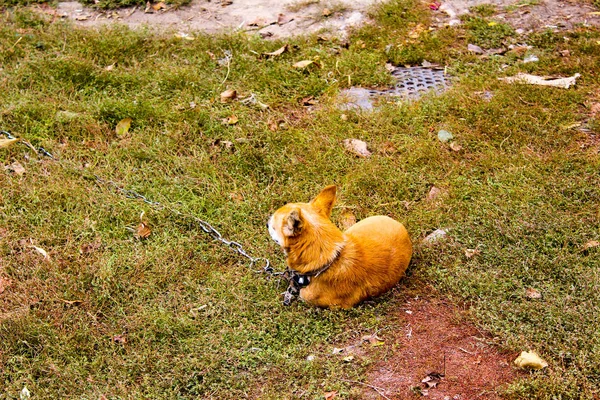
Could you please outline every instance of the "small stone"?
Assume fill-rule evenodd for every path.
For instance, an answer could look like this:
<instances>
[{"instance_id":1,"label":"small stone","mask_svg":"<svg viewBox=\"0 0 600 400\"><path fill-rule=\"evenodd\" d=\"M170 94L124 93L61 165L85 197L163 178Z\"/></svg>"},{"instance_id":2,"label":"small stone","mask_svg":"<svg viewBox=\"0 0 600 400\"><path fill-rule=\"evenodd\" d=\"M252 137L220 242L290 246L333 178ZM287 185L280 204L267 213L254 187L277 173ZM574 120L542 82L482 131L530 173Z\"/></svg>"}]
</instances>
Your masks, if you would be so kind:
<instances>
[{"instance_id":1,"label":"small stone","mask_svg":"<svg viewBox=\"0 0 600 400\"><path fill-rule=\"evenodd\" d=\"M438 139L443 143L445 143L453 139L455 137L448 131L444 130L440 130L438 133Z\"/></svg>"}]
</instances>

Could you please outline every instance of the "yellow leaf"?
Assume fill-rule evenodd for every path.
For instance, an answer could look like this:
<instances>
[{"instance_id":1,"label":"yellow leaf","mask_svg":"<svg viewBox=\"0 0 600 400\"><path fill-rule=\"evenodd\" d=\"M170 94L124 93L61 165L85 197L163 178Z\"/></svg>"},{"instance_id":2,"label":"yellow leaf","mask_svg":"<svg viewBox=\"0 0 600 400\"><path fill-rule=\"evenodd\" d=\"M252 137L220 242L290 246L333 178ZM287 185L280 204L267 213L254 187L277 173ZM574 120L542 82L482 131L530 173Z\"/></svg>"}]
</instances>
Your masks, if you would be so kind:
<instances>
[{"instance_id":1,"label":"yellow leaf","mask_svg":"<svg viewBox=\"0 0 600 400\"><path fill-rule=\"evenodd\" d=\"M284 53L288 50L288 46L287 44L273 52L267 53L263 53L264 56L271 57L278 56Z\"/></svg>"},{"instance_id":2,"label":"yellow leaf","mask_svg":"<svg viewBox=\"0 0 600 400\"><path fill-rule=\"evenodd\" d=\"M151 6L156 11L158 11L162 9L166 9L166 4L164 2L160 2Z\"/></svg>"},{"instance_id":3,"label":"yellow leaf","mask_svg":"<svg viewBox=\"0 0 600 400\"><path fill-rule=\"evenodd\" d=\"M498 25L498 23L494 21L492 21L488 23L488 26L492 27Z\"/></svg>"},{"instance_id":4,"label":"yellow leaf","mask_svg":"<svg viewBox=\"0 0 600 400\"><path fill-rule=\"evenodd\" d=\"M541 359L539 355L533 351L528 352L523 351L520 355L514 362L517 367L522 368L529 368L539 370L544 368L548 366L548 364L545 360Z\"/></svg>"},{"instance_id":5,"label":"yellow leaf","mask_svg":"<svg viewBox=\"0 0 600 400\"><path fill-rule=\"evenodd\" d=\"M18 142L19 139L15 138L13 139L0 139L0 148L8 147L9 146L16 142Z\"/></svg>"},{"instance_id":6,"label":"yellow leaf","mask_svg":"<svg viewBox=\"0 0 600 400\"><path fill-rule=\"evenodd\" d=\"M294 68L301 69L305 68L310 65L314 63L314 61L312 60L302 60L304 61L300 61L294 64L293 65Z\"/></svg>"},{"instance_id":7,"label":"yellow leaf","mask_svg":"<svg viewBox=\"0 0 600 400\"><path fill-rule=\"evenodd\" d=\"M237 124L239 120L238 119L235 115L232 115L226 119L226 123L229 125L233 125Z\"/></svg>"},{"instance_id":8,"label":"yellow leaf","mask_svg":"<svg viewBox=\"0 0 600 400\"><path fill-rule=\"evenodd\" d=\"M115 129L117 136L121 137L127 134L129 130L132 120L132 118L125 118L118 123Z\"/></svg>"}]
</instances>

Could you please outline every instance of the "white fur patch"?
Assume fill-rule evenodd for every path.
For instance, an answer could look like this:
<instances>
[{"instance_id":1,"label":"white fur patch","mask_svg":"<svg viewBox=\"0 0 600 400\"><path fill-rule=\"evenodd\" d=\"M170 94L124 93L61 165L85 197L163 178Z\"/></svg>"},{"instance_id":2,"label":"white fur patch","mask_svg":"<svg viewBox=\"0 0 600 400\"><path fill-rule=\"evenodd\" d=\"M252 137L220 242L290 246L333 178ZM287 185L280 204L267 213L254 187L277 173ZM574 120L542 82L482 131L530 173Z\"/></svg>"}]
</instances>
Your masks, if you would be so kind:
<instances>
[{"instance_id":1,"label":"white fur patch","mask_svg":"<svg viewBox=\"0 0 600 400\"><path fill-rule=\"evenodd\" d=\"M283 245L283 239L280 235L275 229L273 225L274 221L273 215L269 220L268 225L269 234L276 243L281 246Z\"/></svg>"}]
</instances>

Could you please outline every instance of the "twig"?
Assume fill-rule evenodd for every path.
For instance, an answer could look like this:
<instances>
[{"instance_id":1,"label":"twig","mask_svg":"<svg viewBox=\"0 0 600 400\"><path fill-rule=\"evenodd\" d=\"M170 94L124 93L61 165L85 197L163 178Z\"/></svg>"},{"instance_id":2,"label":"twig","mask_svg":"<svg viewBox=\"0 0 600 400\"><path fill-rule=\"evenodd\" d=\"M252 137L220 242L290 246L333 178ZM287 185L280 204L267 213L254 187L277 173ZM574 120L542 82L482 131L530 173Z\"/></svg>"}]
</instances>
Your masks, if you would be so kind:
<instances>
[{"instance_id":1,"label":"twig","mask_svg":"<svg viewBox=\"0 0 600 400\"><path fill-rule=\"evenodd\" d=\"M384 394L385 390L384 388L379 387L367 384L362 382L356 381L351 380L341 379L342 381L350 383L354 383L362 385L371 388L376 391L379 395L387 400L392 400Z\"/></svg>"},{"instance_id":2,"label":"twig","mask_svg":"<svg viewBox=\"0 0 600 400\"><path fill-rule=\"evenodd\" d=\"M477 355L477 353L474 353L466 350L466 349L459 347L459 351L460 350L468 354L473 355Z\"/></svg>"},{"instance_id":3,"label":"twig","mask_svg":"<svg viewBox=\"0 0 600 400\"><path fill-rule=\"evenodd\" d=\"M228 78L228 77L230 73L230 67L231 59L233 58L233 54L230 55L232 56L227 56L227 72L225 77L221 83L220 86L223 86Z\"/></svg>"}]
</instances>

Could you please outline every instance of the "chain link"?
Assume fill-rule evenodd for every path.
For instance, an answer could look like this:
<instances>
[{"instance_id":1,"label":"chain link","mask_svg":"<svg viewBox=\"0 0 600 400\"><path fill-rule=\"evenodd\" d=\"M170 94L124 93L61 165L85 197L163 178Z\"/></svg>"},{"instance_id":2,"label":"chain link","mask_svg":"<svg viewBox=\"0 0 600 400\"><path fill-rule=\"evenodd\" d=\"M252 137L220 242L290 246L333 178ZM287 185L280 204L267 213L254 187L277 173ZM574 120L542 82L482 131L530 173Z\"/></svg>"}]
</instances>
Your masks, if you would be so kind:
<instances>
[{"instance_id":1,"label":"chain link","mask_svg":"<svg viewBox=\"0 0 600 400\"><path fill-rule=\"evenodd\" d=\"M130 199L140 200L158 210L166 210L180 217L190 219L196 222L201 230L233 251L249 260L251 269L260 266L256 272L265 273L271 276L286 278L286 272L276 272L271 265L269 259L262 257L254 257L249 254L239 242L231 241L223 237L221 233L208 222L192 214L185 213L156 201L149 199L145 196L133 190L124 188L113 181L104 179L98 175L94 174L94 179L98 184L110 187L119 193ZM64 168L68 168L63 163L42 147L35 147L21 138L20 143L42 155L47 157L55 161ZM18 139L6 131L0 131L0 134L6 136L9 140Z\"/></svg>"}]
</instances>

